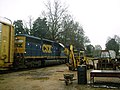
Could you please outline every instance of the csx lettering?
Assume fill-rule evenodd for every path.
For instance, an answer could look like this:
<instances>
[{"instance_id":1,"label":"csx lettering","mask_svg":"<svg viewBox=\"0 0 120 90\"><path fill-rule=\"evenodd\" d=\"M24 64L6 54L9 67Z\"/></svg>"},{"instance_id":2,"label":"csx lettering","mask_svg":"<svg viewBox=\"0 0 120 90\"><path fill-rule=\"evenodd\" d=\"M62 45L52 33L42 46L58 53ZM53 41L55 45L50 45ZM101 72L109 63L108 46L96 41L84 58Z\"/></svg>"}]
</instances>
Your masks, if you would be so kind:
<instances>
[{"instance_id":1,"label":"csx lettering","mask_svg":"<svg viewBox=\"0 0 120 90\"><path fill-rule=\"evenodd\" d=\"M51 51L52 47L53 46L44 44L43 43L42 50L44 53L52 53L52 49Z\"/></svg>"}]
</instances>

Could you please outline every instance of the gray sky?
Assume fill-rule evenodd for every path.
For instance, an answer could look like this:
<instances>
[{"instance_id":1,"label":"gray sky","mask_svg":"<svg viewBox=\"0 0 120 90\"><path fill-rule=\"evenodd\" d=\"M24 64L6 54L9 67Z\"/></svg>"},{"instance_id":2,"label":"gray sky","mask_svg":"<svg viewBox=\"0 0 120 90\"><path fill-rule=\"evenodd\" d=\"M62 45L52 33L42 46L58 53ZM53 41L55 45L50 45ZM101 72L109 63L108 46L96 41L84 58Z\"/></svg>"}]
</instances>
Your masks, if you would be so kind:
<instances>
[{"instance_id":1,"label":"gray sky","mask_svg":"<svg viewBox=\"0 0 120 90\"><path fill-rule=\"evenodd\" d=\"M83 28L85 32L85 35L88 36L91 42L91 44L95 45L99 44L100 45L104 48L106 46L104 46L108 37L108 36L112 37L115 35L116 35L120 36L120 0L61 0L62 4L63 3L65 2L68 7L68 10L71 15L75 18L75 21L78 21L80 25L82 25ZM20 19L25 20L29 19L28 18L28 16L32 16L35 19L41 15L41 11L45 10L45 7L43 2L47 2L47 0L0 0L0 16L5 17L6 17L12 20L12 21ZM49 0L51 1L53 0Z\"/></svg>"}]
</instances>

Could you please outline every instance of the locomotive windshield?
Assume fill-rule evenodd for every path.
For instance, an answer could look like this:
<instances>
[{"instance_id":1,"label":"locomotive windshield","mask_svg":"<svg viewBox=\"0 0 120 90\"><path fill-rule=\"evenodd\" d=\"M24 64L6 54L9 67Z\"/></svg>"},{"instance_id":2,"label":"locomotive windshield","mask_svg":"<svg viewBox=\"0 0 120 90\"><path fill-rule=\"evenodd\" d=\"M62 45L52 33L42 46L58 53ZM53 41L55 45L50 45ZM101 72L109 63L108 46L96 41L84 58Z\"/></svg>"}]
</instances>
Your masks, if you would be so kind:
<instances>
[{"instance_id":1,"label":"locomotive windshield","mask_svg":"<svg viewBox=\"0 0 120 90\"><path fill-rule=\"evenodd\" d=\"M23 46L22 47L23 41L24 40L16 39L15 42L16 47L22 48Z\"/></svg>"}]
</instances>

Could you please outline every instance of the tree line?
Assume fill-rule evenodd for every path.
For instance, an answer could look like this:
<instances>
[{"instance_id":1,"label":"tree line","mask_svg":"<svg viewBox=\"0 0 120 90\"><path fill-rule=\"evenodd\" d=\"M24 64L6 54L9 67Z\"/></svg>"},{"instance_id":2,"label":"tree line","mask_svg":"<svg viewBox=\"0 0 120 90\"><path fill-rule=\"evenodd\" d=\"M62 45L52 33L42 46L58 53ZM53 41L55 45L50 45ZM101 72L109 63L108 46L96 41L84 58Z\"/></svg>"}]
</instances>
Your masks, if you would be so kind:
<instances>
[{"instance_id":1,"label":"tree line","mask_svg":"<svg viewBox=\"0 0 120 90\"><path fill-rule=\"evenodd\" d=\"M117 35L112 36L114 37L108 37L108 38L105 44L105 50L114 50L116 52L116 56L120 56L120 37ZM100 57L100 52L102 49L103 48L99 45L94 45L96 46L91 45L87 45L86 48L86 53L94 57Z\"/></svg>"},{"instance_id":2,"label":"tree line","mask_svg":"<svg viewBox=\"0 0 120 90\"><path fill-rule=\"evenodd\" d=\"M83 27L76 21L73 18L68 12L68 8L65 6L63 6L59 0L55 0L54 3L52 3L49 1L45 4L46 8L46 11L43 11L41 16L37 18L34 22L32 16L30 16L28 21L26 22L25 22L22 20L18 20L14 21L15 30L15 34L26 34L37 37L42 38L44 38L56 41L57 42L59 42L65 45L66 46L68 46L72 44L75 48L79 49L84 50L87 52L85 53L91 55L96 54L96 55L93 56L98 56L97 53L99 53L99 51L103 49L102 48L100 45L96 45L94 46L90 44L90 40L89 39L85 34ZM105 49L110 50L114 50L118 56L120 48L120 37L116 35L115 34L114 38L109 37L107 41L106 42L105 47L106 45Z\"/></svg>"},{"instance_id":3,"label":"tree line","mask_svg":"<svg viewBox=\"0 0 120 90\"><path fill-rule=\"evenodd\" d=\"M86 49L84 47L86 43L90 43L90 41L88 37L86 36L82 26L76 21L73 18L67 11L68 11L66 6L62 6L61 2L59 0L55 0L53 4L49 1L45 5L47 9L47 10L42 12L42 16L37 18L37 19L33 21L32 16L29 17L29 21L26 23L23 22L23 20L18 20L14 21L15 30L15 34L26 34L41 38L44 38L56 41L56 42L60 42L67 46L71 44L75 47L82 49Z\"/></svg>"}]
</instances>

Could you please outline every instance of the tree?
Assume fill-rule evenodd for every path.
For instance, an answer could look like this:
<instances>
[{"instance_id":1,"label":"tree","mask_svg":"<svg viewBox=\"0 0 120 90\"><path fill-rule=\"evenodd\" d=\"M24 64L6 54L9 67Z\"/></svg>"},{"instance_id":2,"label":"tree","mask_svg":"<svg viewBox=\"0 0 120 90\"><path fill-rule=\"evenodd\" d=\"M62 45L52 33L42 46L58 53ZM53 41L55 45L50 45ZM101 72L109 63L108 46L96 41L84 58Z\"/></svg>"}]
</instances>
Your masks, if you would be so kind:
<instances>
[{"instance_id":1,"label":"tree","mask_svg":"<svg viewBox=\"0 0 120 90\"><path fill-rule=\"evenodd\" d=\"M82 27L83 26L80 26L78 22L74 21L72 17L71 16L67 14L63 19L62 24L62 28L61 26L62 29L60 35L60 42L61 40L64 44L65 45L67 46L71 44L75 46L73 47L80 49L84 49L85 43L86 43L90 42L87 36L84 35L84 31Z\"/></svg>"},{"instance_id":2,"label":"tree","mask_svg":"<svg viewBox=\"0 0 120 90\"><path fill-rule=\"evenodd\" d=\"M94 50L94 46L90 44L86 46L86 54L87 56L91 56L92 58Z\"/></svg>"},{"instance_id":3,"label":"tree","mask_svg":"<svg viewBox=\"0 0 120 90\"><path fill-rule=\"evenodd\" d=\"M118 35L114 35L115 42L116 41L119 45L119 51L120 49L120 37Z\"/></svg>"},{"instance_id":4,"label":"tree","mask_svg":"<svg viewBox=\"0 0 120 90\"><path fill-rule=\"evenodd\" d=\"M84 46L85 46L90 43L90 38L89 40L88 36L84 36Z\"/></svg>"},{"instance_id":5,"label":"tree","mask_svg":"<svg viewBox=\"0 0 120 90\"><path fill-rule=\"evenodd\" d=\"M31 29L32 31L33 23L32 24L33 20L32 16L29 16L29 18L28 22L21 20L14 21L14 23L13 23L15 27L15 34L26 34L30 35Z\"/></svg>"},{"instance_id":6,"label":"tree","mask_svg":"<svg viewBox=\"0 0 120 90\"><path fill-rule=\"evenodd\" d=\"M71 31L71 26L73 22L72 17L70 15L66 15L65 18L64 16L61 24L61 31L59 35L59 39L61 43L62 41L62 43L67 46L71 44L72 44L71 41L70 36L71 38L71 33L72 29Z\"/></svg>"},{"instance_id":7,"label":"tree","mask_svg":"<svg viewBox=\"0 0 120 90\"><path fill-rule=\"evenodd\" d=\"M84 48L85 42L85 37L83 28L80 26L78 22L74 22L73 25L73 29L72 27L73 31L72 30L71 34L74 35L72 39L73 39L73 42L75 46L81 48L82 49L86 49Z\"/></svg>"},{"instance_id":8,"label":"tree","mask_svg":"<svg viewBox=\"0 0 120 90\"><path fill-rule=\"evenodd\" d=\"M46 5L47 9L46 16L48 20L48 24L50 32L50 34L49 34L52 40L56 40L54 41L58 40L61 26L62 20L66 11L66 8L62 6L59 0L55 0L53 4L53 6L49 0L48 3Z\"/></svg>"},{"instance_id":9,"label":"tree","mask_svg":"<svg viewBox=\"0 0 120 90\"><path fill-rule=\"evenodd\" d=\"M53 4L52 5L50 1L46 4L47 10L47 12L44 12L44 16L46 16L48 23L50 33L49 36L50 34L50 39L54 40L55 41L62 42L63 44L68 46L68 45L72 44L75 48L84 49L85 43L91 42L90 41L86 35L85 37L84 31L82 27L82 26L79 25L79 23L73 20L72 16L67 13L67 9L66 6L62 6L59 0L55 0Z\"/></svg>"},{"instance_id":10,"label":"tree","mask_svg":"<svg viewBox=\"0 0 120 90\"><path fill-rule=\"evenodd\" d=\"M33 18L34 17L30 16L29 15L28 20L27 22L24 22L24 28L28 35L32 35L31 34L33 27Z\"/></svg>"},{"instance_id":11,"label":"tree","mask_svg":"<svg viewBox=\"0 0 120 90\"><path fill-rule=\"evenodd\" d=\"M109 50L114 50L118 56L119 52L118 54L119 49L119 45L115 40L113 37L112 39L107 42L106 45L106 49Z\"/></svg>"},{"instance_id":12,"label":"tree","mask_svg":"<svg viewBox=\"0 0 120 90\"><path fill-rule=\"evenodd\" d=\"M32 16L29 16L28 27L29 25L29 32L28 32L30 35L33 28L33 20Z\"/></svg>"},{"instance_id":13,"label":"tree","mask_svg":"<svg viewBox=\"0 0 120 90\"><path fill-rule=\"evenodd\" d=\"M102 47L99 45L95 45L95 50L102 50Z\"/></svg>"},{"instance_id":14,"label":"tree","mask_svg":"<svg viewBox=\"0 0 120 90\"><path fill-rule=\"evenodd\" d=\"M102 48L100 45L95 45L95 48L93 54L94 57L100 57L100 55Z\"/></svg>"},{"instance_id":15,"label":"tree","mask_svg":"<svg viewBox=\"0 0 120 90\"><path fill-rule=\"evenodd\" d=\"M26 30L25 32L22 20L16 20L18 21L14 21L14 23L13 23L15 27L15 34L26 34Z\"/></svg>"},{"instance_id":16,"label":"tree","mask_svg":"<svg viewBox=\"0 0 120 90\"><path fill-rule=\"evenodd\" d=\"M49 38L49 29L47 23L46 18L41 19L39 16L34 22L33 25L33 29L31 29L31 35L42 38Z\"/></svg>"}]
</instances>

